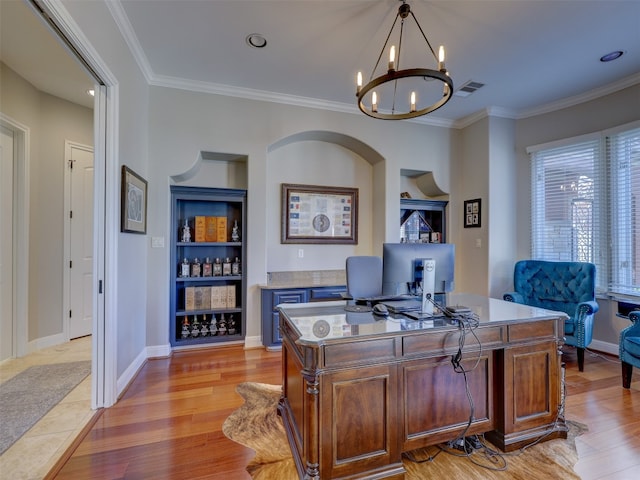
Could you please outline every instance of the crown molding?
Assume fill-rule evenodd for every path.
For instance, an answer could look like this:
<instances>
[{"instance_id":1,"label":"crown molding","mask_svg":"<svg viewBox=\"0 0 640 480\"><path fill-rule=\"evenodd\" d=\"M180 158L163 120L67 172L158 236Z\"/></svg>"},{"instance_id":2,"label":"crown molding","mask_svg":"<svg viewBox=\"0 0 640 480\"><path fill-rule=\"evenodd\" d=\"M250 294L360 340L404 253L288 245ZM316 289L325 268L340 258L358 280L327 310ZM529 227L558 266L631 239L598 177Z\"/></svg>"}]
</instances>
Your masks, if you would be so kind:
<instances>
[{"instance_id":1,"label":"crown molding","mask_svg":"<svg viewBox=\"0 0 640 480\"><path fill-rule=\"evenodd\" d=\"M602 87L574 96L565 98L558 101L532 108L520 111L516 118L521 119L548 113L566 108L597 99L635 85L640 83L640 72Z\"/></svg>"},{"instance_id":2,"label":"crown molding","mask_svg":"<svg viewBox=\"0 0 640 480\"><path fill-rule=\"evenodd\" d=\"M141 46L133 28L119 0L114 0L105 2L105 3L116 23L135 60L142 72L148 84L155 75L146 56Z\"/></svg>"}]
</instances>

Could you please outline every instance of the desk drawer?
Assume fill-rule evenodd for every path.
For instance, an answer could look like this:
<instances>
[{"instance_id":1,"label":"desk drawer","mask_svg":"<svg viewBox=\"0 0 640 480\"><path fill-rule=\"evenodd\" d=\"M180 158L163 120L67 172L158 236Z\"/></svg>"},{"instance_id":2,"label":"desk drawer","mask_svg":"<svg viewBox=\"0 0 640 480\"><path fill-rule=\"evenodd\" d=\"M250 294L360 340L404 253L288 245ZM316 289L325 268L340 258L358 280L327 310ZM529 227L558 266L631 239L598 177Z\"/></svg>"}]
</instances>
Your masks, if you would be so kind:
<instances>
[{"instance_id":1,"label":"desk drawer","mask_svg":"<svg viewBox=\"0 0 640 480\"><path fill-rule=\"evenodd\" d=\"M554 337L558 335L556 325L558 320L544 320L546 321L541 321L510 325L508 327L508 341L512 342L532 340L539 338L543 338Z\"/></svg>"},{"instance_id":2,"label":"desk drawer","mask_svg":"<svg viewBox=\"0 0 640 480\"><path fill-rule=\"evenodd\" d=\"M403 356L411 355L434 353L438 354L449 353L458 349L461 331L457 330L448 330L441 332L430 332L423 334L407 336L403 338ZM487 328L480 328L475 330L478 340L471 334L467 334L465 345L465 350L479 348L478 343L479 339L483 347L493 347L503 345L503 331L501 327L489 327Z\"/></svg>"},{"instance_id":3,"label":"desk drawer","mask_svg":"<svg viewBox=\"0 0 640 480\"><path fill-rule=\"evenodd\" d=\"M391 338L362 341L331 345L326 345L324 348L325 367L339 366L357 363L372 364L378 361L395 359L395 340Z\"/></svg>"}]
</instances>

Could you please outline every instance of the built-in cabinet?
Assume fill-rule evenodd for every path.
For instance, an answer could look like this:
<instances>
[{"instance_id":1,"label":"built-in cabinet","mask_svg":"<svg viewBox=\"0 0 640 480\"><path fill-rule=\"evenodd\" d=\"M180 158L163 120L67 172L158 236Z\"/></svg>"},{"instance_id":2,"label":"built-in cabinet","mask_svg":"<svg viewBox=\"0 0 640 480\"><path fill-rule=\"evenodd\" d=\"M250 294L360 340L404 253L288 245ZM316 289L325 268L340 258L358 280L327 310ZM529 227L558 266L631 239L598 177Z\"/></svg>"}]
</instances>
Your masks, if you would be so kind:
<instances>
[{"instance_id":1,"label":"built-in cabinet","mask_svg":"<svg viewBox=\"0 0 640 480\"><path fill-rule=\"evenodd\" d=\"M446 243L446 218L445 211L448 201L417 199L401 199L400 204L400 236L401 242Z\"/></svg>"},{"instance_id":2,"label":"built-in cabinet","mask_svg":"<svg viewBox=\"0 0 640 480\"><path fill-rule=\"evenodd\" d=\"M282 341L280 330L278 305L285 304L330 301L340 300L343 298L342 294L346 292L346 285L337 285L335 286L321 286L294 288L270 288L266 287L262 288L261 298L262 312L262 337L263 345L268 348L281 347Z\"/></svg>"},{"instance_id":3,"label":"built-in cabinet","mask_svg":"<svg viewBox=\"0 0 640 480\"><path fill-rule=\"evenodd\" d=\"M170 339L172 346L185 346L198 344L244 340L246 332L245 310L246 298L246 190L175 186L171 186L170 303Z\"/></svg>"}]
</instances>

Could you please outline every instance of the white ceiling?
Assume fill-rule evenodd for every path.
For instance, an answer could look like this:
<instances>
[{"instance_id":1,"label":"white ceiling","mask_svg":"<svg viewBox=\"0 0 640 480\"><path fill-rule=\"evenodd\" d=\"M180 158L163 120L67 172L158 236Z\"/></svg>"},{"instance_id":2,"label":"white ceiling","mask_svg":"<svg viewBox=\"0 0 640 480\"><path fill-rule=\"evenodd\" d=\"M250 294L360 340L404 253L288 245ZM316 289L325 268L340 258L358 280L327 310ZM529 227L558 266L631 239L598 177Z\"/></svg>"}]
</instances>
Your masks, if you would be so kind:
<instances>
[{"instance_id":1,"label":"white ceiling","mask_svg":"<svg viewBox=\"0 0 640 480\"><path fill-rule=\"evenodd\" d=\"M368 77L377 59L400 2L394 0L113 0L109 5L150 85L167 86L346 111L355 111L355 74L359 69ZM459 122L486 111L517 118L555 109L597 97L640 82L640 0L561 1L525 0L408 0L409 4L434 48L443 43L447 52L447 66L456 88L473 79L486 85L466 99L454 96L449 103L426 118L433 122ZM2 17L1 60L42 90L79 102L67 92L77 88L83 95L88 76L52 50L56 44L36 33L37 26L15 0L0 0ZM244 40L251 32L263 34L269 42L264 50L251 49ZM599 57L614 50L622 50L626 53L617 61L601 63ZM411 42L405 42L405 67L434 67L434 65L409 65ZM412 42L426 49L425 42Z\"/></svg>"}]
</instances>

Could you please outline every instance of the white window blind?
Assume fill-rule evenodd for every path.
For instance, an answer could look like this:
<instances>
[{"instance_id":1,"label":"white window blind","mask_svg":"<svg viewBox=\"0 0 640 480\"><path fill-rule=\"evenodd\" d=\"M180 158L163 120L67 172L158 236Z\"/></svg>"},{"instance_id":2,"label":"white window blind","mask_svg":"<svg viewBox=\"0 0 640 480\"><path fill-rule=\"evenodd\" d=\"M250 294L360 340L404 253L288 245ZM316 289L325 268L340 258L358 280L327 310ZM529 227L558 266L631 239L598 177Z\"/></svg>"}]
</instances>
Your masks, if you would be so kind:
<instances>
[{"instance_id":1,"label":"white window blind","mask_svg":"<svg viewBox=\"0 0 640 480\"><path fill-rule=\"evenodd\" d=\"M581 142L537 151L532 154L532 255L534 259L554 261L579 261L595 263L597 272L606 271L606 255L602 255L600 247L599 228L601 224L603 177L600 140L596 137Z\"/></svg>"},{"instance_id":2,"label":"white window blind","mask_svg":"<svg viewBox=\"0 0 640 480\"><path fill-rule=\"evenodd\" d=\"M605 293L640 296L640 122L634 123L608 132L561 141L530 149L532 164L532 211L531 232L532 258L553 261L584 261L596 264L596 280L598 293Z\"/></svg>"},{"instance_id":3,"label":"white window blind","mask_svg":"<svg viewBox=\"0 0 640 480\"><path fill-rule=\"evenodd\" d=\"M640 127L631 130L611 135L606 137L606 156L608 160L610 182L608 202L611 214L610 219L611 265L609 291L616 293L635 295L640 295L640 209L638 203L640 199Z\"/></svg>"}]
</instances>

